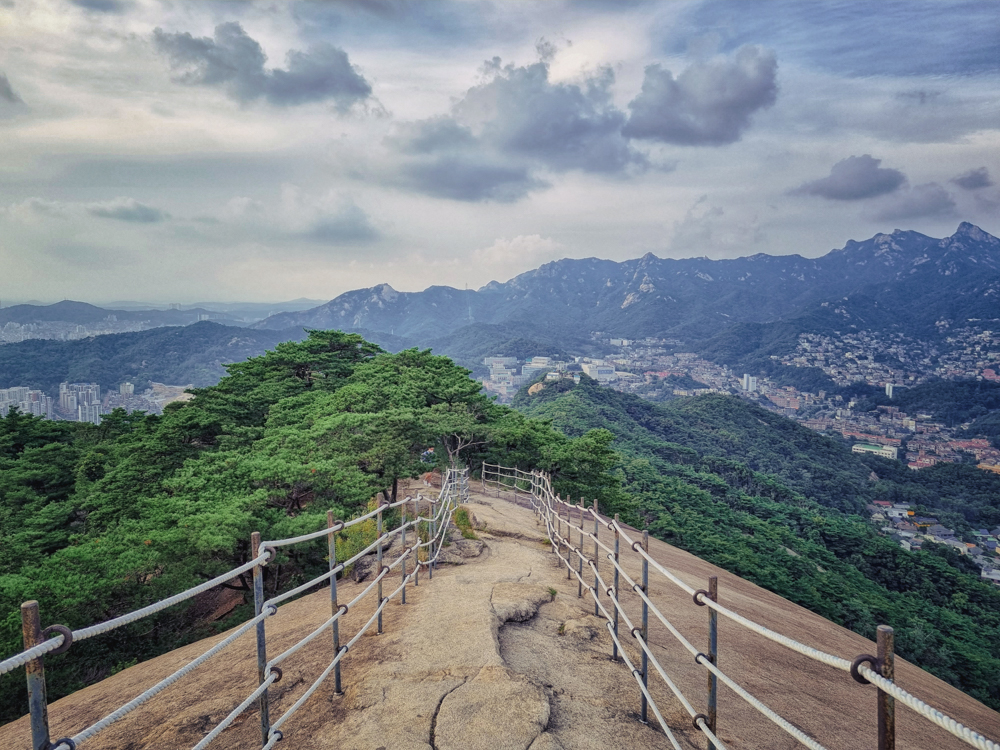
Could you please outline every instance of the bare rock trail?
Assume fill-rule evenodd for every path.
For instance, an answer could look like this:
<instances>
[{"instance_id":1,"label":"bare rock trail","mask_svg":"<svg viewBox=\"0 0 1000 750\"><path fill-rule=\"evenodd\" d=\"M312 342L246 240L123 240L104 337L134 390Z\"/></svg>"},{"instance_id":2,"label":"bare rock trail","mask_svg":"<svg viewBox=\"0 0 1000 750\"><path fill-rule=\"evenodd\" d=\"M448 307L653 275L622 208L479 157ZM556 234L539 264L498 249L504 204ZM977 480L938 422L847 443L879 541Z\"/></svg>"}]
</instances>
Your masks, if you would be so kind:
<instances>
[{"instance_id":1,"label":"bare rock trail","mask_svg":"<svg viewBox=\"0 0 1000 750\"><path fill-rule=\"evenodd\" d=\"M432 580L422 573L418 587L408 587L406 606L394 599L384 611L384 634L361 638L343 661L343 695L334 695L332 675L284 726L280 748L366 750L584 750L603 748L670 748L659 727L639 722L639 692L626 667L611 660L611 639L587 592L582 596L546 543L531 511L498 498L475 494L468 508L475 518L479 540L464 540L456 531ZM831 748L875 748L875 689L855 683L848 675L799 656L720 618L720 665L762 700ZM96 750L192 747L257 685L253 634L247 634L222 654L83 746ZM689 583L703 588L709 575L718 575L722 602L754 620L823 649L846 656L874 650L874 644L710 564L653 539L650 553ZM52 704L49 711L53 737L70 735L110 712L224 637L219 635L133 667ZM896 660L899 683L963 723L991 736L1000 736L1000 715L902 660ZM792 749L797 743L720 685L719 737L732 747ZM284 675L271 689L271 721L288 709L333 659L332 641L321 638L283 663ZM267 621L269 654L278 654L330 617L329 593L325 589L287 605ZM706 674L651 616L650 641L657 656L698 710L704 710ZM651 575L650 596L695 645L706 640L707 611L662 577ZM899 747L947 750L969 747L901 706L897 710ZM685 711L651 670L651 693L684 748L703 748L704 740ZM211 748L259 748L259 719L254 707L213 743ZM30 747L27 717L0 728L0 749ZM350 638L375 609L371 596L350 612L341 627L342 639ZM351 598L366 584L345 579L339 584L341 601ZM632 659L639 657L623 627L622 635ZM625 567L638 576L638 565L630 554ZM386 594L398 585L398 574L386 580Z\"/></svg>"}]
</instances>

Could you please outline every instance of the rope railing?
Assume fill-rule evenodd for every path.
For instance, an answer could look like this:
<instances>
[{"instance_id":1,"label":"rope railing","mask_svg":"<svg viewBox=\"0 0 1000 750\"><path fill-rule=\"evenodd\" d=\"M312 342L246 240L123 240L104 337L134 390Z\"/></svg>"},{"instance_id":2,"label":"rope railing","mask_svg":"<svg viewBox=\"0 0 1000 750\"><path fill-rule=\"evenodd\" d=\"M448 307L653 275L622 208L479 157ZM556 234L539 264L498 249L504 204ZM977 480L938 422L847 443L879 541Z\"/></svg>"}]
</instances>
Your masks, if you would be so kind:
<instances>
[{"instance_id":1,"label":"rope railing","mask_svg":"<svg viewBox=\"0 0 1000 750\"><path fill-rule=\"evenodd\" d=\"M448 538L451 518L457 506L469 499L468 470L450 468L443 477L441 489L436 499L420 495L385 504L348 521L335 520L328 511L327 528L294 537L262 542L257 532L252 537L252 560L187 590L111 620L74 631L58 624L41 630L37 601L22 605L26 650L0 662L0 675L22 666L26 667L33 748L48 750L74 750L87 740L123 718L256 628L257 636L258 686L196 745L194 750L203 750L255 702L260 707L262 748L271 748L284 737L281 728L333 672L336 694L342 694L340 664L350 649L372 626L383 631L382 614L389 602L398 597L405 605L407 584L418 586L421 568L431 577ZM231 634L147 690L75 735L50 742L49 735L43 665L43 655L63 652L75 642L130 624L194 597L253 570L255 615ZM332 617L268 661L265 621L279 614L279 604L322 584L330 586ZM279 664L308 646L326 631L333 634L334 658L302 696L271 725L269 719L268 688L282 678ZM274 559L279 548L326 538L329 546L329 570L290 590L265 600L263 593L263 568ZM336 585L338 575L374 551L379 569L370 583L347 604L339 604ZM375 541L342 562L337 563L337 537L341 531L373 519L377 522ZM339 625L345 615L375 591L379 600L371 616L346 644L339 643ZM383 513L400 507L402 520L395 528L383 532ZM397 568L401 568L400 584L385 597L382 582ZM400 536L402 549L394 561L384 565L383 551ZM407 546L407 532L413 530L413 542ZM413 518L407 521L407 510L413 507ZM413 568L407 573L407 562L412 558Z\"/></svg>"},{"instance_id":2,"label":"rope railing","mask_svg":"<svg viewBox=\"0 0 1000 750\"><path fill-rule=\"evenodd\" d=\"M895 747L894 701L897 700L956 737L981 750L1000 750L999 745L918 699L894 682L893 628L878 626L878 656L863 654L851 660L825 652L777 632L718 603L716 577L711 577L709 590L696 589L648 554L648 534L644 532L642 541L633 540L616 515L612 520L599 514L596 500L588 507L566 501L553 492L550 479L544 472L526 472L514 467L484 464L482 468L483 491L524 493L544 527L552 551L567 570L567 578L577 577L580 596L585 588L595 601L595 613L603 615L613 643L613 658L620 657L640 685L643 720L648 702L670 743L676 748L676 739L665 723L647 688L648 662L706 737L709 749L724 747L716 735L716 680L721 681L752 707L806 747L823 750L819 742L760 701L718 666L716 647L716 617L720 614L733 622L803 656L851 674L856 681L877 686L878 740L880 750ZM709 674L708 712L699 714L670 677L649 646L647 617L650 612ZM650 568L693 598L693 604L709 608L710 653L702 653L667 618L649 595L648 572ZM620 638L619 623L623 623L640 647L644 665L638 671L624 652ZM642 583L636 582L621 563L621 541L638 556L642 566ZM638 596L642 606L642 627L636 627L621 602L620 593L630 590ZM614 580L610 586L599 573L599 558L608 560ZM614 534L614 548L599 539L600 527ZM593 585L583 579L584 562L594 575ZM593 555L583 550L584 539L594 542ZM611 603L610 611L599 601L602 593ZM593 531L584 527L584 517L594 522ZM573 535L578 535L579 544L573 544ZM627 587L620 587L620 579L624 579Z\"/></svg>"}]
</instances>

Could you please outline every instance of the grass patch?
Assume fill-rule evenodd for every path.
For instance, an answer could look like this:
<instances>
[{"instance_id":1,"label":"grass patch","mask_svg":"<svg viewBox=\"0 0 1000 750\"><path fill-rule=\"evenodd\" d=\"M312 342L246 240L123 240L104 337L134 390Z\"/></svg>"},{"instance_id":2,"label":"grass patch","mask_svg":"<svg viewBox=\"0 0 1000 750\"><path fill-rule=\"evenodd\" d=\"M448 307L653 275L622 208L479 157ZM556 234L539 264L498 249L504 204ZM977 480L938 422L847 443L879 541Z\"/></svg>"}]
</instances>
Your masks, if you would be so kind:
<instances>
[{"instance_id":1,"label":"grass patch","mask_svg":"<svg viewBox=\"0 0 1000 750\"><path fill-rule=\"evenodd\" d=\"M547 590L550 595L551 599L551 601L554 601L558 592L555 588L549 587Z\"/></svg>"},{"instance_id":2,"label":"grass patch","mask_svg":"<svg viewBox=\"0 0 1000 750\"><path fill-rule=\"evenodd\" d=\"M463 538L468 539L479 539L473 529L471 520L467 508L458 508L454 514L454 522L460 531Z\"/></svg>"}]
</instances>

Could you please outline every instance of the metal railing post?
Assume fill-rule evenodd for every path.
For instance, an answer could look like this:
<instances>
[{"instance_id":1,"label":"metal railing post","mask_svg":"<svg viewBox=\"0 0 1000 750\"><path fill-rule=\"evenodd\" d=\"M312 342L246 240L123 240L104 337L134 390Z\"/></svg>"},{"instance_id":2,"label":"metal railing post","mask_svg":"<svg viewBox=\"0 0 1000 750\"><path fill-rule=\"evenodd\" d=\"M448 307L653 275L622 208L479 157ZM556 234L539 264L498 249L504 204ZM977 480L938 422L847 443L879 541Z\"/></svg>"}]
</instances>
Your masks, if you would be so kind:
<instances>
[{"instance_id":1,"label":"metal railing post","mask_svg":"<svg viewBox=\"0 0 1000 750\"><path fill-rule=\"evenodd\" d=\"M572 549L572 529L571 524L572 520L571 511L572 507L571 500L571 496L568 495L566 501L566 511L567 515L566 524L565 547L565 551L567 574L567 580L571 580L572 576L572 567L571 563Z\"/></svg>"},{"instance_id":2,"label":"metal railing post","mask_svg":"<svg viewBox=\"0 0 1000 750\"><path fill-rule=\"evenodd\" d=\"M407 567L406 557L408 554L406 544L406 531L407 515L406 511L407 503L402 504L401 519L402 528L401 537L401 544L403 552L403 559L401 565L402 584L401 597L401 604L406 604L406 589Z\"/></svg>"},{"instance_id":3,"label":"metal railing post","mask_svg":"<svg viewBox=\"0 0 1000 750\"><path fill-rule=\"evenodd\" d=\"M265 683L265 674L267 661L266 648L265 622L261 620L256 625L256 641L259 686ZM264 596L264 581L262 565L256 564L253 569L254 615L259 616L263 610ZM261 725L262 744L266 745L269 739L270 728L268 691L265 687L258 700ZM257 558L260 553L261 536L259 532L253 532L251 536L251 559Z\"/></svg>"},{"instance_id":4,"label":"metal railing post","mask_svg":"<svg viewBox=\"0 0 1000 750\"><path fill-rule=\"evenodd\" d=\"M580 539L578 553L578 598L582 598L582 571L583 553L584 535L583 530L584 502L582 497L579 502L579 515Z\"/></svg>"},{"instance_id":5,"label":"metal railing post","mask_svg":"<svg viewBox=\"0 0 1000 750\"><path fill-rule=\"evenodd\" d=\"M436 538L436 514L435 501L429 498L430 516L429 526L430 534L429 539L430 543L428 547L428 580L432 580L433 576L434 562L433 556L434 552L434 541ZM442 481L442 487L444 487L444 481Z\"/></svg>"},{"instance_id":6,"label":"metal railing post","mask_svg":"<svg viewBox=\"0 0 1000 750\"><path fill-rule=\"evenodd\" d=\"M331 571L337 566L337 552L336 531L328 534L328 543L329 565ZM338 602L337 577L334 573L330 578L331 615L336 615L340 608ZM332 623L332 632L334 656L340 651L339 618ZM339 661L334 667L335 695L342 695L341 676L341 665ZM327 528L332 529L335 525L333 510L327 510Z\"/></svg>"},{"instance_id":7,"label":"metal railing post","mask_svg":"<svg viewBox=\"0 0 1000 750\"><path fill-rule=\"evenodd\" d=\"M594 498L593 502L594 524L594 534L595 538L594 545L594 585L595 597L594 612L595 616L599 616L599 609L598 600L600 591L598 587L598 582L599 548L598 542L599 532L598 499Z\"/></svg>"},{"instance_id":8,"label":"metal railing post","mask_svg":"<svg viewBox=\"0 0 1000 750\"><path fill-rule=\"evenodd\" d=\"M708 726L714 735L717 731L717 700L718 696L717 683L718 679L714 672L708 671L708 699L707 704ZM718 665L718 651L717 634L718 612L709 606L709 644L708 660L714 665ZM708 598L714 602L718 602L718 576L710 576L709 581ZM708 739L707 750L716 750L714 743Z\"/></svg>"},{"instance_id":9,"label":"metal railing post","mask_svg":"<svg viewBox=\"0 0 1000 750\"><path fill-rule=\"evenodd\" d=\"M878 688L877 695L878 739L878 750L895 750L895 698ZM894 680L894 631L892 627L880 624L877 629L877 644L878 670L881 676L889 680Z\"/></svg>"},{"instance_id":10,"label":"metal railing post","mask_svg":"<svg viewBox=\"0 0 1000 750\"><path fill-rule=\"evenodd\" d=\"M47 710L47 702L43 655L28 662L25 666L28 694L32 743L32 750L47 750L50 744ZM37 601L31 600L23 603L21 607L23 643L26 650L45 641L40 624L39 605Z\"/></svg>"},{"instance_id":11,"label":"metal railing post","mask_svg":"<svg viewBox=\"0 0 1000 750\"><path fill-rule=\"evenodd\" d=\"M648 643L648 603L644 597L642 605L642 617L641 636L644 643ZM648 688L648 654L643 648L641 658L642 684ZM648 597L648 558L643 555L642 566L642 591ZM648 724L648 709L646 696L643 692L641 703L641 720L644 724ZM649 539L648 530L643 530L642 549L648 553Z\"/></svg>"},{"instance_id":12,"label":"metal railing post","mask_svg":"<svg viewBox=\"0 0 1000 750\"><path fill-rule=\"evenodd\" d=\"M418 490L415 500L415 504L414 519L416 523L415 528L415 537L417 548L415 561L414 584L415 588L419 586L419 573L421 568L419 559L421 539L420 534L420 502L421 496Z\"/></svg>"},{"instance_id":13,"label":"metal railing post","mask_svg":"<svg viewBox=\"0 0 1000 750\"><path fill-rule=\"evenodd\" d=\"M614 599L613 606L614 619L613 622L613 631L615 635L615 640L613 644L613 660L618 661L618 653L617 640L619 625L619 613L617 605L619 590L619 572L618 568L620 545L620 534L617 525L619 521L619 513L614 515L615 527L614 558L615 568L613 583L613 595Z\"/></svg>"},{"instance_id":14,"label":"metal railing post","mask_svg":"<svg viewBox=\"0 0 1000 750\"><path fill-rule=\"evenodd\" d=\"M381 607L383 603L383 584L382 580L383 564L383 551L382 540L383 522L382 501L379 497L376 519L377 517L377 568L378 582L377 586L378 606ZM380 608L377 618L377 634L381 635L383 632L383 613Z\"/></svg>"}]
</instances>

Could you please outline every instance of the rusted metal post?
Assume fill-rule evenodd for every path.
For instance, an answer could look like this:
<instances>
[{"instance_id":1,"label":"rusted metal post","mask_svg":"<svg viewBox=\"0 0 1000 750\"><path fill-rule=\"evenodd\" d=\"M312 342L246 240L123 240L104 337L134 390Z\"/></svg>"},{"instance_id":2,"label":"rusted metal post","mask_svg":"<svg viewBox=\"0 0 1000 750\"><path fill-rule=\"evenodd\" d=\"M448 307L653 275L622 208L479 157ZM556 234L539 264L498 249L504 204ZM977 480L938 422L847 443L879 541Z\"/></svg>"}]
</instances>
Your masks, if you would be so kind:
<instances>
[{"instance_id":1,"label":"rusted metal post","mask_svg":"<svg viewBox=\"0 0 1000 750\"><path fill-rule=\"evenodd\" d=\"M717 734L717 676L709 670L708 677L708 698L707 705L708 725L713 734ZM709 644L708 659L715 666L718 662L718 653L717 634L718 612L713 608L709 607ZM718 602L718 576L710 576L709 581L708 598L714 602ZM707 745L708 750L716 750L716 745L709 739Z\"/></svg>"},{"instance_id":2,"label":"rusted metal post","mask_svg":"<svg viewBox=\"0 0 1000 750\"><path fill-rule=\"evenodd\" d=\"M599 547L598 543L599 531L598 501L596 497L593 501L594 527L594 535L595 539L594 544L594 589L598 598L600 592L598 586L598 574L597 570L599 563ZM599 605L595 597L594 612L595 616L599 616Z\"/></svg>"},{"instance_id":3,"label":"rusted metal post","mask_svg":"<svg viewBox=\"0 0 1000 750\"><path fill-rule=\"evenodd\" d=\"M582 589L583 585L582 578L583 549L584 539L583 525L584 507L584 502L582 497L579 502L579 516L580 538L578 553L578 598L582 598Z\"/></svg>"},{"instance_id":4,"label":"rusted metal post","mask_svg":"<svg viewBox=\"0 0 1000 750\"><path fill-rule=\"evenodd\" d=\"M418 588L419 584L420 560L419 561L421 539L420 534L420 500L421 496L418 491L415 501L415 505L414 518L416 522L415 529L415 537L417 549L414 563L415 567L414 578L414 586Z\"/></svg>"},{"instance_id":5,"label":"rusted metal post","mask_svg":"<svg viewBox=\"0 0 1000 750\"><path fill-rule=\"evenodd\" d=\"M618 662L618 654L617 639L619 627L619 614L617 606L619 590L619 572L618 568L620 545L620 534L617 525L619 521L619 513L614 515L615 527L614 560L615 566L613 588L613 609L614 613L613 630L616 639L613 644L613 660Z\"/></svg>"},{"instance_id":6,"label":"rusted metal post","mask_svg":"<svg viewBox=\"0 0 1000 750\"><path fill-rule=\"evenodd\" d=\"M878 689L877 696L878 734L878 750L895 750L895 698L890 694ZM880 624L877 629L877 652L879 669L881 676L889 680L894 680L894 631L892 627Z\"/></svg>"},{"instance_id":7,"label":"rusted metal post","mask_svg":"<svg viewBox=\"0 0 1000 750\"><path fill-rule=\"evenodd\" d=\"M265 621L261 620L256 625L256 640L258 673L259 685L264 684L267 660L266 651ZM260 563L253 567L254 612L256 617L260 615L263 610L264 598L264 584L263 567ZM261 726L262 744L267 745L270 730L268 690L265 688L258 699ZM251 558L256 559L260 553L261 536L259 532L253 532L251 536Z\"/></svg>"},{"instance_id":8,"label":"rusted metal post","mask_svg":"<svg viewBox=\"0 0 1000 750\"><path fill-rule=\"evenodd\" d=\"M566 524L565 547L565 554L567 573L567 580L571 580L572 575L571 571L572 541L572 528L571 524L572 520L571 509L572 509L571 498L568 494L566 501L566 509L567 515Z\"/></svg>"},{"instance_id":9,"label":"rusted metal post","mask_svg":"<svg viewBox=\"0 0 1000 750\"><path fill-rule=\"evenodd\" d=\"M32 740L32 750L47 750L50 744L47 710L46 688L43 657L39 657L25 664L27 682ZM38 601L32 600L23 603L21 607L23 641L25 649L31 648L45 641L41 628Z\"/></svg>"},{"instance_id":10,"label":"rusted metal post","mask_svg":"<svg viewBox=\"0 0 1000 750\"><path fill-rule=\"evenodd\" d=\"M378 501L377 524L377 568L378 582L377 587L378 605L380 608L383 602L383 584L382 580L383 564L383 548L382 543L383 521L382 502L380 497ZM377 634L383 634L383 611L380 609L377 618Z\"/></svg>"},{"instance_id":11,"label":"rusted metal post","mask_svg":"<svg viewBox=\"0 0 1000 750\"><path fill-rule=\"evenodd\" d=\"M402 528L401 537L401 544L403 552L403 559L401 565L402 584L401 597L401 604L406 604L406 591L407 563L406 558L407 554L406 539L406 535L407 513L406 514L407 503L402 504L401 519Z\"/></svg>"},{"instance_id":12,"label":"rusted metal post","mask_svg":"<svg viewBox=\"0 0 1000 750\"><path fill-rule=\"evenodd\" d=\"M434 541L436 538L436 514L435 501L430 499L429 500L430 515L429 528L430 537L429 535L428 558L428 580L432 580L433 576L434 562L433 556L434 552ZM442 480L442 489L444 486L444 477Z\"/></svg>"},{"instance_id":13,"label":"rusted metal post","mask_svg":"<svg viewBox=\"0 0 1000 750\"><path fill-rule=\"evenodd\" d=\"M328 543L329 565L331 571L337 566L337 549L336 532L330 532L328 536ZM337 583L337 574L332 574L330 580L331 614L335 616L339 609ZM340 649L339 618L332 623L332 632L334 656L338 654ZM334 668L335 690L335 695L342 695L340 662L338 661ZM335 525L333 510L327 510L327 529L332 529Z\"/></svg>"},{"instance_id":14,"label":"rusted metal post","mask_svg":"<svg viewBox=\"0 0 1000 750\"><path fill-rule=\"evenodd\" d=\"M648 602L643 598L642 609L642 619L641 636L644 644L648 642ZM641 658L642 683L644 687L648 687L648 654L643 648ZM642 591L648 598L648 559L643 555L642 568ZM648 724L648 709L646 696L644 692L641 697L641 720L644 724ZM644 530L642 545L644 551L648 552L649 540L648 530Z\"/></svg>"}]
</instances>

